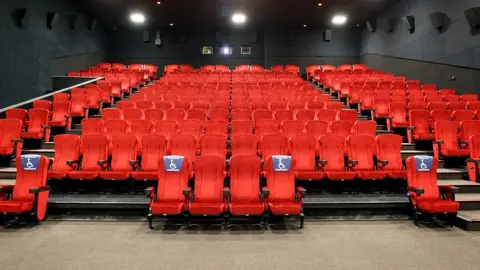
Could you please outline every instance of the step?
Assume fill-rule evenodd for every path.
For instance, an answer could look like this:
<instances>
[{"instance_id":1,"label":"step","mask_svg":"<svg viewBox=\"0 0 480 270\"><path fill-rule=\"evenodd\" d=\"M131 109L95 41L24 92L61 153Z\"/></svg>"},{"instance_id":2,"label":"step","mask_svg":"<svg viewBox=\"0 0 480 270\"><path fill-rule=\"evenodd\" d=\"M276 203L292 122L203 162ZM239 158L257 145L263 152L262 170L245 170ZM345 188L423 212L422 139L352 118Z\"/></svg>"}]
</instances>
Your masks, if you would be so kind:
<instances>
[{"instance_id":1,"label":"step","mask_svg":"<svg viewBox=\"0 0 480 270\"><path fill-rule=\"evenodd\" d=\"M458 226L465 230L470 231L480 231L480 210L460 210L458 214L456 224Z\"/></svg>"},{"instance_id":2,"label":"step","mask_svg":"<svg viewBox=\"0 0 480 270\"><path fill-rule=\"evenodd\" d=\"M0 179L15 179L16 177L16 167L3 167L5 168L0 168Z\"/></svg>"},{"instance_id":3,"label":"step","mask_svg":"<svg viewBox=\"0 0 480 270\"><path fill-rule=\"evenodd\" d=\"M455 200L460 203L460 210L480 210L480 193L459 193L455 195Z\"/></svg>"},{"instance_id":4,"label":"step","mask_svg":"<svg viewBox=\"0 0 480 270\"><path fill-rule=\"evenodd\" d=\"M80 124L73 124L72 127L72 129L81 129L82 125Z\"/></svg>"},{"instance_id":5,"label":"step","mask_svg":"<svg viewBox=\"0 0 480 270\"><path fill-rule=\"evenodd\" d=\"M460 189L458 191L457 194L464 193L480 193L480 183L473 182L463 179L438 179L437 183L439 184L437 185L445 185L454 186Z\"/></svg>"},{"instance_id":6,"label":"step","mask_svg":"<svg viewBox=\"0 0 480 270\"><path fill-rule=\"evenodd\" d=\"M14 185L15 183L15 179L0 179L0 186L5 185Z\"/></svg>"},{"instance_id":7,"label":"step","mask_svg":"<svg viewBox=\"0 0 480 270\"><path fill-rule=\"evenodd\" d=\"M41 149L54 149L55 145L54 146L54 142L42 142L41 147Z\"/></svg>"},{"instance_id":8,"label":"step","mask_svg":"<svg viewBox=\"0 0 480 270\"><path fill-rule=\"evenodd\" d=\"M55 151L54 149L24 149L22 153L23 154L34 154L43 155L47 157L52 158L54 157Z\"/></svg>"},{"instance_id":9,"label":"step","mask_svg":"<svg viewBox=\"0 0 480 270\"><path fill-rule=\"evenodd\" d=\"M66 134L71 134L81 136L81 131L82 133L81 129L72 129L68 131L66 131Z\"/></svg>"},{"instance_id":10,"label":"step","mask_svg":"<svg viewBox=\"0 0 480 270\"><path fill-rule=\"evenodd\" d=\"M437 171L437 178L440 182L440 180L445 180L466 179L467 171L465 168L438 168Z\"/></svg>"},{"instance_id":11,"label":"step","mask_svg":"<svg viewBox=\"0 0 480 270\"><path fill-rule=\"evenodd\" d=\"M394 134L394 133L393 131L383 130L378 130L376 131L377 135L388 134Z\"/></svg>"},{"instance_id":12,"label":"step","mask_svg":"<svg viewBox=\"0 0 480 270\"><path fill-rule=\"evenodd\" d=\"M402 158L402 159L406 159L408 157L418 155L428 155L433 156L433 151L427 150L401 150Z\"/></svg>"},{"instance_id":13,"label":"step","mask_svg":"<svg viewBox=\"0 0 480 270\"><path fill-rule=\"evenodd\" d=\"M402 142L401 149L402 150L415 150L416 145L415 144L403 143Z\"/></svg>"}]
</instances>

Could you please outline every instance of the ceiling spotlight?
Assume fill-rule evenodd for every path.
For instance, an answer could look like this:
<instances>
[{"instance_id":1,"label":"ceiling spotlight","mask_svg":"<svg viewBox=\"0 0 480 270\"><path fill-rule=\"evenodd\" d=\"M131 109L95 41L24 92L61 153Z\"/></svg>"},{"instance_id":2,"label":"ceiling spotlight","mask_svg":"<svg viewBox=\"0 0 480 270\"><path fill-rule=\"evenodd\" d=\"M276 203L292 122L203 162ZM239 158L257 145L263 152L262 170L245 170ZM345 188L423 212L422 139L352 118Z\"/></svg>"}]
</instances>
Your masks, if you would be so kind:
<instances>
[{"instance_id":1,"label":"ceiling spotlight","mask_svg":"<svg viewBox=\"0 0 480 270\"><path fill-rule=\"evenodd\" d=\"M143 14L139 13L133 13L130 15L130 19L133 23L138 24L140 24L145 22L145 16Z\"/></svg>"},{"instance_id":2,"label":"ceiling spotlight","mask_svg":"<svg viewBox=\"0 0 480 270\"><path fill-rule=\"evenodd\" d=\"M322 6L322 3L318 3L318 6Z\"/></svg>"},{"instance_id":3,"label":"ceiling spotlight","mask_svg":"<svg viewBox=\"0 0 480 270\"><path fill-rule=\"evenodd\" d=\"M361 25L357 24L357 28L358 27Z\"/></svg>"},{"instance_id":4,"label":"ceiling spotlight","mask_svg":"<svg viewBox=\"0 0 480 270\"><path fill-rule=\"evenodd\" d=\"M304 23L303 27L307 27L306 23L305 25Z\"/></svg>"},{"instance_id":5,"label":"ceiling spotlight","mask_svg":"<svg viewBox=\"0 0 480 270\"><path fill-rule=\"evenodd\" d=\"M172 23L170 23L170 26L174 26L174 24Z\"/></svg>"},{"instance_id":6,"label":"ceiling spotlight","mask_svg":"<svg viewBox=\"0 0 480 270\"><path fill-rule=\"evenodd\" d=\"M347 19L348 18L344 15L337 15L333 17L332 22L333 24L338 25L342 25L346 23Z\"/></svg>"},{"instance_id":7,"label":"ceiling spotlight","mask_svg":"<svg viewBox=\"0 0 480 270\"><path fill-rule=\"evenodd\" d=\"M232 22L236 24L241 24L245 23L246 19L246 15L242 13L234 13L232 16Z\"/></svg>"},{"instance_id":8,"label":"ceiling spotlight","mask_svg":"<svg viewBox=\"0 0 480 270\"><path fill-rule=\"evenodd\" d=\"M159 1L157 1L157 5L160 5L162 3Z\"/></svg>"}]
</instances>

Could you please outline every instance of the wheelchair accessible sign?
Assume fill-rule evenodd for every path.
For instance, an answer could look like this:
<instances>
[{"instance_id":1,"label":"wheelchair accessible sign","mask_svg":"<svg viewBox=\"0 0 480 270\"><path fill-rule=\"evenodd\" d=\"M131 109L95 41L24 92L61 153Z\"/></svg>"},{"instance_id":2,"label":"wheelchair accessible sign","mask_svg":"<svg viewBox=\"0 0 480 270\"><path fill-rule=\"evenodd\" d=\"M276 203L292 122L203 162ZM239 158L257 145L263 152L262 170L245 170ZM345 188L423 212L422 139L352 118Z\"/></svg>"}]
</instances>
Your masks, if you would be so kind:
<instances>
[{"instance_id":1,"label":"wheelchair accessible sign","mask_svg":"<svg viewBox=\"0 0 480 270\"><path fill-rule=\"evenodd\" d=\"M433 157L431 156L420 155L418 156L414 156L416 168L416 171L423 172L429 172L432 168L433 161Z\"/></svg>"},{"instance_id":2,"label":"wheelchair accessible sign","mask_svg":"<svg viewBox=\"0 0 480 270\"><path fill-rule=\"evenodd\" d=\"M290 171L291 163L291 156L279 155L273 155L272 157L273 163L273 167L274 171L282 172L286 172Z\"/></svg>"},{"instance_id":3,"label":"wheelchair accessible sign","mask_svg":"<svg viewBox=\"0 0 480 270\"><path fill-rule=\"evenodd\" d=\"M165 156L163 157L164 163L164 168L166 172L180 172L182 169L183 164L184 156L181 156L171 155L169 156Z\"/></svg>"},{"instance_id":4,"label":"wheelchair accessible sign","mask_svg":"<svg viewBox=\"0 0 480 270\"><path fill-rule=\"evenodd\" d=\"M41 155L22 155L21 157L21 161L23 170L28 171L35 171L38 169L38 165L40 160Z\"/></svg>"}]
</instances>

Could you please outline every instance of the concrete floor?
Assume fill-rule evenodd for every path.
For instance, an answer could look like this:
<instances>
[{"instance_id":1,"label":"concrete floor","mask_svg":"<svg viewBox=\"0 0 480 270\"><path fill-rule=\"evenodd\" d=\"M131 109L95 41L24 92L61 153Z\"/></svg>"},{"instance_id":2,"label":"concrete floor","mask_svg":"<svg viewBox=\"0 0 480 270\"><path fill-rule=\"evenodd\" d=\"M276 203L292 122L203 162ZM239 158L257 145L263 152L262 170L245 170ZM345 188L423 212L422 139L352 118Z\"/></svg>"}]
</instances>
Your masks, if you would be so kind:
<instances>
[{"instance_id":1,"label":"concrete floor","mask_svg":"<svg viewBox=\"0 0 480 270\"><path fill-rule=\"evenodd\" d=\"M385 221L331 222L307 221L304 231L272 229L268 231L236 229L226 233L216 229L198 229L190 231L163 230L147 231L146 224L139 222L75 222L71 221L55 222L51 221L33 229L0 229L0 269L33 269L37 270L72 269L117 269L281 269L382 269L480 269L480 232L466 232L456 228L440 229L417 228L409 221L389 222Z\"/></svg>"}]
</instances>

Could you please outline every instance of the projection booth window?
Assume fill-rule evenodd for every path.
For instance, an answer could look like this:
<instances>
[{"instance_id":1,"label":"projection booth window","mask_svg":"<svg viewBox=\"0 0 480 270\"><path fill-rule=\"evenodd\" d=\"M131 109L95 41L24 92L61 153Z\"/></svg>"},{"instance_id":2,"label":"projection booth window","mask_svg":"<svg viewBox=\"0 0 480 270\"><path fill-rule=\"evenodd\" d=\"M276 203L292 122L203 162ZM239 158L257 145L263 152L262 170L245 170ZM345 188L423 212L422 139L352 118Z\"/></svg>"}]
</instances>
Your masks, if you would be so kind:
<instances>
[{"instance_id":1,"label":"projection booth window","mask_svg":"<svg viewBox=\"0 0 480 270\"><path fill-rule=\"evenodd\" d=\"M213 46L203 46L202 49L202 54L205 55L213 55L214 51Z\"/></svg>"},{"instance_id":2,"label":"projection booth window","mask_svg":"<svg viewBox=\"0 0 480 270\"><path fill-rule=\"evenodd\" d=\"M251 53L251 46L241 46L241 54L244 55L250 55Z\"/></svg>"}]
</instances>

